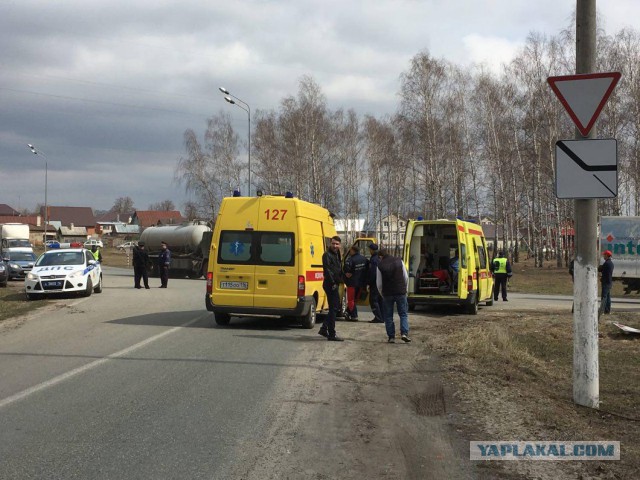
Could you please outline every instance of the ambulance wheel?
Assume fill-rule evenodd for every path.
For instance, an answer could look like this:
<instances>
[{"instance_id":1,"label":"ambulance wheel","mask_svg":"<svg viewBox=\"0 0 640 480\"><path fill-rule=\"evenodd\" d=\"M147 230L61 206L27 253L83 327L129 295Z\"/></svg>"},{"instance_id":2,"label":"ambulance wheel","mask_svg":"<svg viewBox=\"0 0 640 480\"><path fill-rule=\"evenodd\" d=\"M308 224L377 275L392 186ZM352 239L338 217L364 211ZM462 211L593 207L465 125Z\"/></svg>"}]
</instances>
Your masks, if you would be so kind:
<instances>
[{"instance_id":1,"label":"ambulance wheel","mask_svg":"<svg viewBox=\"0 0 640 480\"><path fill-rule=\"evenodd\" d=\"M85 297L90 297L93 292L93 287L92 280L89 278L88 277L86 288L82 295Z\"/></svg>"},{"instance_id":2,"label":"ambulance wheel","mask_svg":"<svg viewBox=\"0 0 640 480\"><path fill-rule=\"evenodd\" d=\"M477 294L475 294L472 303L468 304L466 308L467 313L472 315L476 315L478 312L478 299Z\"/></svg>"},{"instance_id":3,"label":"ambulance wheel","mask_svg":"<svg viewBox=\"0 0 640 480\"><path fill-rule=\"evenodd\" d=\"M102 292L102 275L100 275L99 282L97 286L93 289L94 293L98 293L98 294Z\"/></svg>"},{"instance_id":4,"label":"ambulance wheel","mask_svg":"<svg viewBox=\"0 0 640 480\"><path fill-rule=\"evenodd\" d=\"M303 327L309 329L314 328L316 321L316 306L315 299L312 299L309 311L306 315L300 317L300 321Z\"/></svg>"},{"instance_id":5,"label":"ambulance wheel","mask_svg":"<svg viewBox=\"0 0 640 480\"><path fill-rule=\"evenodd\" d=\"M226 313L216 312L214 314L215 321L217 325L226 326L224 325L229 325L230 321L230 314Z\"/></svg>"}]
</instances>

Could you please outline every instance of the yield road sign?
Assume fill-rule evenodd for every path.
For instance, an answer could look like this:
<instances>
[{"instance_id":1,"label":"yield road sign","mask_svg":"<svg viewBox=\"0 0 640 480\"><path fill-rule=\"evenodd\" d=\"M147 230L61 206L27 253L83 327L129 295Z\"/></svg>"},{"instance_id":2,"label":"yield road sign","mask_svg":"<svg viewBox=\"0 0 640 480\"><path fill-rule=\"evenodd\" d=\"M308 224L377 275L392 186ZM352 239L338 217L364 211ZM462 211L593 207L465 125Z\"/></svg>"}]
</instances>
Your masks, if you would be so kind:
<instances>
[{"instance_id":1,"label":"yield road sign","mask_svg":"<svg viewBox=\"0 0 640 480\"><path fill-rule=\"evenodd\" d=\"M558 98L583 136L587 136L590 131L619 80L622 75L618 72L601 73L550 77L546 80Z\"/></svg>"},{"instance_id":2,"label":"yield road sign","mask_svg":"<svg viewBox=\"0 0 640 480\"><path fill-rule=\"evenodd\" d=\"M555 164L556 170L556 196L563 199L612 198L617 196L617 141L613 139L608 139L586 140L561 140L556 143L556 160Z\"/></svg>"}]
</instances>

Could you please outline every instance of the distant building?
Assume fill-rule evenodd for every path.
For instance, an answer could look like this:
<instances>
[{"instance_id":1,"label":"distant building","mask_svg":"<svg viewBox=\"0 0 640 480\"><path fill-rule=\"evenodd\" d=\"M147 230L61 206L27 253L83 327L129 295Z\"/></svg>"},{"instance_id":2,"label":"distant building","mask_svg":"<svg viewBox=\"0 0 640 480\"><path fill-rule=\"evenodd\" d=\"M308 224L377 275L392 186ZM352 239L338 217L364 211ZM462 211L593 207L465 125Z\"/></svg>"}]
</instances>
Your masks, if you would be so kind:
<instances>
[{"instance_id":1,"label":"distant building","mask_svg":"<svg viewBox=\"0 0 640 480\"><path fill-rule=\"evenodd\" d=\"M88 236L92 236L96 234L96 222L93 210L89 207L48 206L48 219L51 225L54 222L59 222L59 225L71 228L85 227L85 241ZM42 207L41 213L44 218L44 207Z\"/></svg>"},{"instance_id":2,"label":"distant building","mask_svg":"<svg viewBox=\"0 0 640 480\"><path fill-rule=\"evenodd\" d=\"M131 224L135 225L139 225L142 230L148 227L153 226L175 225L179 225L187 221L181 214L179 211L135 211L131 220Z\"/></svg>"},{"instance_id":3,"label":"distant building","mask_svg":"<svg viewBox=\"0 0 640 480\"><path fill-rule=\"evenodd\" d=\"M20 212L19 212L8 205L6 204L0 204L0 216L4 217L5 216L20 216ZM3 221L0 223L9 223Z\"/></svg>"}]
</instances>

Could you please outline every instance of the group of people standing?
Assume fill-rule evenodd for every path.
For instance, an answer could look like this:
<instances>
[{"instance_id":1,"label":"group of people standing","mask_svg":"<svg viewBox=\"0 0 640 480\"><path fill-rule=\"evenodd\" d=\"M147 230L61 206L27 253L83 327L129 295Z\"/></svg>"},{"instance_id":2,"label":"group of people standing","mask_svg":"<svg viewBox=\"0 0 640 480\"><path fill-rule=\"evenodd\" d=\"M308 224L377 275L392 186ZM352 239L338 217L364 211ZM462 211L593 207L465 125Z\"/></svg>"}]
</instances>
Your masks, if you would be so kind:
<instances>
[{"instance_id":1,"label":"group of people standing","mask_svg":"<svg viewBox=\"0 0 640 480\"><path fill-rule=\"evenodd\" d=\"M329 247L322 257L324 278L323 287L328 301L329 311L318 333L331 341L344 341L336 335L335 324L341 305L339 286L344 282L347 301L346 318L353 321L358 321L357 300L368 290L370 306L374 317L369 323L385 323L386 330L389 343L394 343L396 334L393 313L395 304L400 320L401 339L405 342L410 342L409 332L407 294L408 286L408 274L402 260L389 254L385 248L380 249L374 242L368 245L371 256L368 259L360 253L357 246L352 246L343 267L340 255L341 240L339 236L333 236Z\"/></svg>"},{"instance_id":2,"label":"group of people standing","mask_svg":"<svg viewBox=\"0 0 640 480\"><path fill-rule=\"evenodd\" d=\"M140 242L133 249L132 261L134 272L134 288L141 289L141 280L145 289L149 289L148 276L148 268L151 263L148 253L145 248L145 242ZM159 288L168 288L169 269L171 261L171 253L166 242L161 242L161 251L158 257L158 269L160 274L161 284Z\"/></svg>"}]
</instances>

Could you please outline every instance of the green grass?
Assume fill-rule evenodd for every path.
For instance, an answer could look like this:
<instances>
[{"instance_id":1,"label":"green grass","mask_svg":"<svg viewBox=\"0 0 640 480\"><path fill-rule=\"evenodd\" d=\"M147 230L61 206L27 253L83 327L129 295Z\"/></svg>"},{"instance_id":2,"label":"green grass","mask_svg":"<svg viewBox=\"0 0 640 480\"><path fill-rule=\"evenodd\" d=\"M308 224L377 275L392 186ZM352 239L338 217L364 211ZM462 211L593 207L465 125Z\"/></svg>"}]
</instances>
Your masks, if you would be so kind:
<instances>
[{"instance_id":1,"label":"green grass","mask_svg":"<svg viewBox=\"0 0 640 480\"><path fill-rule=\"evenodd\" d=\"M24 292L24 282L15 280L9 282L7 288L0 288L0 322L10 318L20 316L48 304L48 300L32 301L28 301Z\"/></svg>"}]
</instances>

